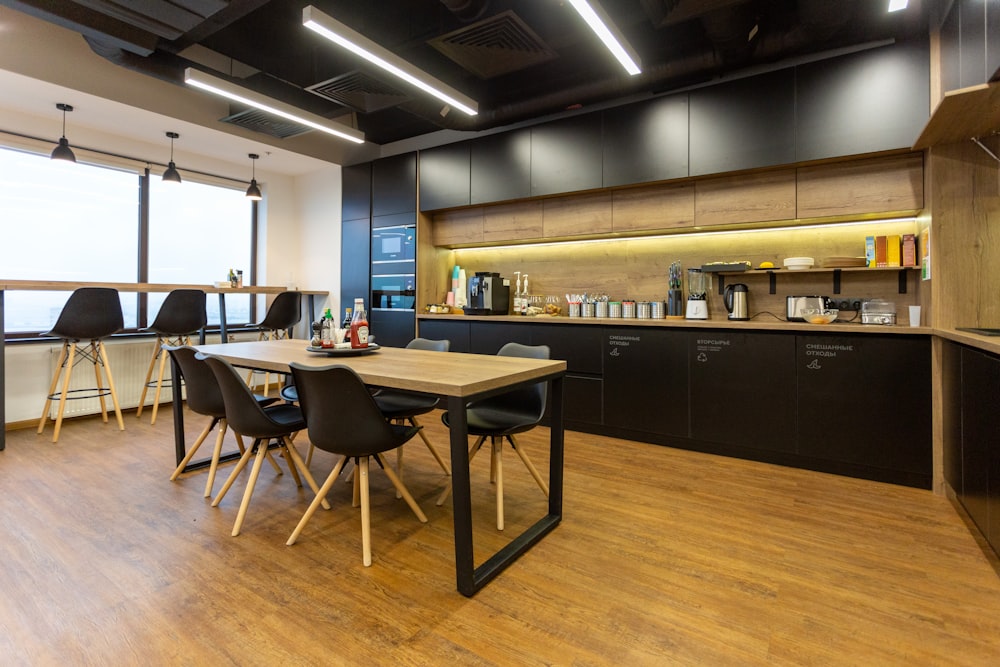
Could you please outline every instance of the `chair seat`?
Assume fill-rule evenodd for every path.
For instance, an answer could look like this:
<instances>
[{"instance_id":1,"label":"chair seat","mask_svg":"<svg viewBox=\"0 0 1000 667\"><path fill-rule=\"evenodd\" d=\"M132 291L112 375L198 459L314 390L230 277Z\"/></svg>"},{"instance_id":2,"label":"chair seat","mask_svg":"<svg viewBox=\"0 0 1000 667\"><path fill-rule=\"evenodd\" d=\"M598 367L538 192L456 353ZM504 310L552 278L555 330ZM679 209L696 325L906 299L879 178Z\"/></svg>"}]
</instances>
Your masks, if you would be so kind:
<instances>
[{"instance_id":1,"label":"chair seat","mask_svg":"<svg viewBox=\"0 0 1000 667\"><path fill-rule=\"evenodd\" d=\"M272 437L285 433L306 429L306 425L301 410L298 406L287 404L280 404L266 407L265 411L268 417L276 423L275 433ZM267 437L267 434L261 433L260 436Z\"/></svg>"},{"instance_id":2,"label":"chair seat","mask_svg":"<svg viewBox=\"0 0 1000 667\"><path fill-rule=\"evenodd\" d=\"M435 408L439 402L439 398L433 395L410 392L383 390L374 395L375 401L383 415L388 419L400 419L423 414Z\"/></svg>"},{"instance_id":3,"label":"chair seat","mask_svg":"<svg viewBox=\"0 0 1000 667\"><path fill-rule=\"evenodd\" d=\"M287 384L281 388L279 392L281 399L291 403L299 402L299 398L297 388L293 385L287 385Z\"/></svg>"},{"instance_id":4,"label":"chair seat","mask_svg":"<svg viewBox=\"0 0 1000 667\"><path fill-rule=\"evenodd\" d=\"M493 409L485 407L471 407L467 409L467 425L469 435L480 436L503 436L521 433L530 430L538 424L538 415L533 413L518 413L513 411L508 407L504 409ZM450 426L448 413L443 413L442 420L446 426Z\"/></svg>"}]
</instances>

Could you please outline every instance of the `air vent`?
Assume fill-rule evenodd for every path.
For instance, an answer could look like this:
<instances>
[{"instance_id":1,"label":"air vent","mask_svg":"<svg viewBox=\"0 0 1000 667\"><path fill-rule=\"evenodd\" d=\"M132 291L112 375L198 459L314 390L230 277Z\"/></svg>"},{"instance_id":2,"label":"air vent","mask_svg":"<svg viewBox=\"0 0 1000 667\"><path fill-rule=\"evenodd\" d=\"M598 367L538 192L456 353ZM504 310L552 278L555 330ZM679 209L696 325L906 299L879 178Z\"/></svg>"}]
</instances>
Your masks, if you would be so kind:
<instances>
[{"instance_id":1,"label":"air vent","mask_svg":"<svg viewBox=\"0 0 1000 667\"><path fill-rule=\"evenodd\" d=\"M408 100L409 96L397 89L360 71L355 71L313 85L305 88L310 92L359 112L369 113L396 106Z\"/></svg>"},{"instance_id":2,"label":"air vent","mask_svg":"<svg viewBox=\"0 0 1000 667\"><path fill-rule=\"evenodd\" d=\"M487 79L527 68L556 58L558 54L546 44L512 11L507 11L432 40L429 44L464 68L482 78Z\"/></svg>"},{"instance_id":3,"label":"air vent","mask_svg":"<svg viewBox=\"0 0 1000 667\"><path fill-rule=\"evenodd\" d=\"M282 120L266 113L255 109L248 109L243 111L236 112L219 120L235 125L281 139L299 135L312 130L309 127L288 121Z\"/></svg>"}]
</instances>

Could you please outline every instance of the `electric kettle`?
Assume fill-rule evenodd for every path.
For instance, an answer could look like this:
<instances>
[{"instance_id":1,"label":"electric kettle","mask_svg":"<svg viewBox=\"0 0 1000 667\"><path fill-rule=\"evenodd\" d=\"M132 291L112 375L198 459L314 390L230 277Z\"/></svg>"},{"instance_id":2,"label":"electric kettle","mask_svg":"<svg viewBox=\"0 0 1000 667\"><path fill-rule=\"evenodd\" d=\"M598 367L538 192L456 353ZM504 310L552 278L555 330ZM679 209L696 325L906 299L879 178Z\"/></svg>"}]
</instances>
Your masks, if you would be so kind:
<instances>
[{"instance_id":1,"label":"electric kettle","mask_svg":"<svg viewBox=\"0 0 1000 667\"><path fill-rule=\"evenodd\" d=\"M724 293L724 304L727 311L729 320L738 321L745 321L749 319L748 312L748 288L746 284L736 283L726 287Z\"/></svg>"}]
</instances>

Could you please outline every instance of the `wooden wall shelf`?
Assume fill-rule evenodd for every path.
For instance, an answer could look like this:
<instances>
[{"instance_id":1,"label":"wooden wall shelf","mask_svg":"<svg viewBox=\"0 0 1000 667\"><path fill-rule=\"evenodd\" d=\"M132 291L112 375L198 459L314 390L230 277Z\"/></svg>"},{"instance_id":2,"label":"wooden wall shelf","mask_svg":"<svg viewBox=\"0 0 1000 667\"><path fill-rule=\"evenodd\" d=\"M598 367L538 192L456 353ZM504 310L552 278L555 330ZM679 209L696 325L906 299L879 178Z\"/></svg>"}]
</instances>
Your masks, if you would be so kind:
<instances>
[{"instance_id":1,"label":"wooden wall shelf","mask_svg":"<svg viewBox=\"0 0 1000 667\"><path fill-rule=\"evenodd\" d=\"M899 274L898 294L907 294L907 271L915 271L920 267L881 267L877 268L863 267L848 267L844 268L818 268L794 270L781 269L722 272L715 273L719 276L718 285L718 294L723 295L725 288L726 276L744 276L767 273L769 282L769 294L777 294L777 275L788 275L826 273L832 274L832 293L836 295L841 294L841 278L843 272L854 273L865 273L895 271Z\"/></svg>"}]
</instances>

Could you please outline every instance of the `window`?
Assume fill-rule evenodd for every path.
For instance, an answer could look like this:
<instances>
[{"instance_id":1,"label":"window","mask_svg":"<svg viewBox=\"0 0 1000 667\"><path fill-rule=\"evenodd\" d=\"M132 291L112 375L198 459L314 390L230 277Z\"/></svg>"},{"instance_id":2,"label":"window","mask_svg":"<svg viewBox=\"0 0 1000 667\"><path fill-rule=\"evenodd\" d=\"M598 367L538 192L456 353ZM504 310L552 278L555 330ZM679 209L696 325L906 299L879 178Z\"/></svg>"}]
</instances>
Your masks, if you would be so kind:
<instances>
[{"instance_id":1,"label":"window","mask_svg":"<svg viewBox=\"0 0 1000 667\"><path fill-rule=\"evenodd\" d=\"M47 156L0 148L0 277L11 279L119 282L132 283L145 271L148 283L211 284L226 277L230 268L243 270L248 285L253 261L253 206L241 190L195 182L186 176L183 185L163 183L158 175L143 179L136 171L51 160ZM47 331L54 323L69 294L65 292L38 292L10 291L5 294L5 333L22 336ZM147 316L143 318L137 293L121 293L125 329L141 328L152 321L166 294L148 294ZM253 314L250 295L226 296L227 320L231 325L252 322ZM141 248L142 190L144 180L149 185L148 249ZM210 295L207 304L210 325L219 323L219 300ZM139 265L147 257L147 267Z\"/></svg>"}]
</instances>

